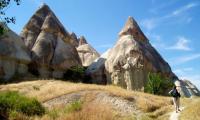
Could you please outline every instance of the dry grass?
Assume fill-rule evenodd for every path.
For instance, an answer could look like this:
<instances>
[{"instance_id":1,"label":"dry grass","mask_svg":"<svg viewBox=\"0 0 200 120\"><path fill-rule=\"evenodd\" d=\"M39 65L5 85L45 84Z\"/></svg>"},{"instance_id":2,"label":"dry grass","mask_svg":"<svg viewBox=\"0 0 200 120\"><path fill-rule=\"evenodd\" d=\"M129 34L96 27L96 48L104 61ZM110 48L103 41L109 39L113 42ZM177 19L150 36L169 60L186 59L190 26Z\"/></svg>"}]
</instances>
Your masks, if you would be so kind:
<instances>
[{"instance_id":1,"label":"dry grass","mask_svg":"<svg viewBox=\"0 0 200 120\"><path fill-rule=\"evenodd\" d=\"M183 104L185 104L186 108L182 111L180 116L180 120L200 120L200 98L195 98L193 99L187 99L183 100Z\"/></svg>"},{"instance_id":2,"label":"dry grass","mask_svg":"<svg viewBox=\"0 0 200 120\"><path fill-rule=\"evenodd\" d=\"M162 120L168 120L169 118L169 112L171 112L173 107L174 106L163 106L163 107L153 112L145 114L148 116L153 119Z\"/></svg>"},{"instance_id":3,"label":"dry grass","mask_svg":"<svg viewBox=\"0 0 200 120\"><path fill-rule=\"evenodd\" d=\"M96 95L91 94L87 94L89 95L84 96L81 101L84 101L80 103L82 104L78 104L78 105L80 109L74 109L75 107L71 105L73 104L68 105L63 108L63 106L58 106L55 108L49 111L48 114L42 117L41 120L47 120L51 119L56 120L100 120L98 119L105 120L116 120L116 117L117 115L109 105L104 105L100 103L92 102L95 96Z\"/></svg>"},{"instance_id":4,"label":"dry grass","mask_svg":"<svg viewBox=\"0 0 200 120\"><path fill-rule=\"evenodd\" d=\"M142 110L144 111L142 112L148 112L146 113L150 112L153 112L161 108L166 106L170 106L171 104L171 99L167 97L157 96L155 96L147 94L146 95L140 96L136 99L137 107L141 109Z\"/></svg>"},{"instance_id":5,"label":"dry grass","mask_svg":"<svg viewBox=\"0 0 200 120\"><path fill-rule=\"evenodd\" d=\"M170 98L168 97L157 96L140 92L132 91L128 91L119 87L108 85L107 86L90 84L74 83L56 80L38 80L36 81L31 81L18 83L16 84L0 85L0 91L7 90L14 90L18 91L23 94L32 97L36 97L39 101L43 102L62 95L86 90L99 90L109 92L111 95L121 97L130 101L132 101L137 105L136 107L146 113L153 112L158 110L162 107L171 105ZM87 120L93 119L94 120L99 118L103 118L102 120L106 119L104 120L110 119L108 120L116 119L116 117L106 105L96 105L93 107L94 105L91 105L87 104L89 105L84 105L84 108L80 111L74 112L70 114L65 115L61 115L63 120L64 119L74 120L75 119L73 116L80 117L84 118L82 119L88 118ZM91 97L86 97L85 101L89 101L85 103L89 103L93 97L89 95ZM155 113L156 115L154 116L159 117L157 116L164 114L160 112L161 113ZM45 115L46 116L41 119L45 119L49 117ZM131 117L132 120L135 117Z\"/></svg>"},{"instance_id":6,"label":"dry grass","mask_svg":"<svg viewBox=\"0 0 200 120\"><path fill-rule=\"evenodd\" d=\"M115 118L111 108L107 106L103 106L98 104L89 104L85 106L84 106L82 110L74 112L71 113L61 117L61 120L100 120L98 119L105 120L114 120Z\"/></svg>"}]
</instances>

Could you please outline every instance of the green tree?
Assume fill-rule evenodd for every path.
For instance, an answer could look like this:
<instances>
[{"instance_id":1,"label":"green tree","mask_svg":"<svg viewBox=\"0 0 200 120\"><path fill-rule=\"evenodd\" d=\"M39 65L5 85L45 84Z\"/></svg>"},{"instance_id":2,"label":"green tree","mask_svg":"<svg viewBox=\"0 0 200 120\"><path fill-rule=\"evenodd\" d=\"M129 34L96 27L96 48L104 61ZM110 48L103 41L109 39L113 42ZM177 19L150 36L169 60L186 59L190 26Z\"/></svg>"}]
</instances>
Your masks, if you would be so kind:
<instances>
[{"instance_id":1,"label":"green tree","mask_svg":"<svg viewBox=\"0 0 200 120\"><path fill-rule=\"evenodd\" d=\"M16 17L7 17L6 15L6 11L10 6L12 0L4 0L0 0L0 36L4 34L6 30L7 29L3 26L7 25L7 23L11 23L15 24L16 19L14 18ZM16 5L20 5L21 0L13 0L16 4Z\"/></svg>"},{"instance_id":2,"label":"green tree","mask_svg":"<svg viewBox=\"0 0 200 120\"><path fill-rule=\"evenodd\" d=\"M148 81L145 87L145 92L151 93L154 94L162 94L162 95L166 94L167 93L165 92L173 86L173 82L157 73L148 73Z\"/></svg>"}]
</instances>

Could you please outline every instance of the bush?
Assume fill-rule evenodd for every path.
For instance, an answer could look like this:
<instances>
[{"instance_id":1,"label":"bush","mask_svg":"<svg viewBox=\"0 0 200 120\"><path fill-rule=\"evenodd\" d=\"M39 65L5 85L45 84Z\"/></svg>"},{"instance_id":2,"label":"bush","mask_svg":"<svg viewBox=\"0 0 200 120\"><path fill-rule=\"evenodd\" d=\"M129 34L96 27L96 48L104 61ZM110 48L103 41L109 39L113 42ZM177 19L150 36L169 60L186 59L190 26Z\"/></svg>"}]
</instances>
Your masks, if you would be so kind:
<instances>
[{"instance_id":1,"label":"bush","mask_svg":"<svg viewBox=\"0 0 200 120\"><path fill-rule=\"evenodd\" d=\"M168 91L171 87L172 89L173 83L173 82L169 80L157 73L149 73L148 76L148 81L146 85L144 91L145 89L145 93L146 92L159 95L160 94L164 95L166 94L167 96L166 91Z\"/></svg>"},{"instance_id":2,"label":"bush","mask_svg":"<svg viewBox=\"0 0 200 120\"><path fill-rule=\"evenodd\" d=\"M72 67L66 71L64 75L64 79L68 80L72 80L74 82L82 82L85 76L85 72L86 68L87 67L75 66L73 67Z\"/></svg>"},{"instance_id":3,"label":"bush","mask_svg":"<svg viewBox=\"0 0 200 120\"><path fill-rule=\"evenodd\" d=\"M45 113L45 109L44 108L41 104L41 103L36 100L37 99L32 98L28 98L24 96L19 94L18 92L14 91L8 91L4 92L1 92L0 95L0 115L6 118L8 118L10 113L14 113L12 112L15 111L23 114L26 115L30 116L35 115L43 115Z\"/></svg>"},{"instance_id":4,"label":"bush","mask_svg":"<svg viewBox=\"0 0 200 120\"><path fill-rule=\"evenodd\" d=\"M66 107L65 111L67 112L71 112L78 111L82 109L82 105L83 103L79 100L77 101L75 101L71 103L71 104Z\"/></svg>"}]
</instances>

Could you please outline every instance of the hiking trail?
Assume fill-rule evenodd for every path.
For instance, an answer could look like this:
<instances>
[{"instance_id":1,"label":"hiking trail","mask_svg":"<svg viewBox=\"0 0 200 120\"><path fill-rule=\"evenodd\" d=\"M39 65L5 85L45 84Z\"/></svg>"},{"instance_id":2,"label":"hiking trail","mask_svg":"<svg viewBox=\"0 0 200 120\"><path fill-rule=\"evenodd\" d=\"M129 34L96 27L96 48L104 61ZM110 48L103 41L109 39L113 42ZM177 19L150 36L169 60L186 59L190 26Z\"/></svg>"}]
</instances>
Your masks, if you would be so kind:
<instances>
[{"instance_id":1,"label":"hiking trail","mask_svg":"<svg viewBox=\"0 0 200 120\"><path fill-rule=\"evenodd\" d=\"M170 115L170 116L169 120L179 120L179 117L181 112L176 113L176 111L173 111ZM184 107L181 107L181 111L183 111Z\"/></svg>"}]
</instances>

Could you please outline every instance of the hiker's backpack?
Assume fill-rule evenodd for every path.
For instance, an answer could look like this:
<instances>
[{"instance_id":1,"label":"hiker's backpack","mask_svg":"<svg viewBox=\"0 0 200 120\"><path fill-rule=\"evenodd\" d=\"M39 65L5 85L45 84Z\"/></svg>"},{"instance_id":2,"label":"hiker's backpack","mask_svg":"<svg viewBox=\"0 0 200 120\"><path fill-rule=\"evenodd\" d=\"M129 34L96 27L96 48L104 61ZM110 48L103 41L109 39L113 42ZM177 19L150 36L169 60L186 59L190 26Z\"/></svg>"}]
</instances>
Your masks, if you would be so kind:
<instances>
[{"instance_id":1,"label":"hiker's backpack","mask_svg":"<svg viewBox=\"0 0 200 120\"><path fill-rule=\"evenodd\" d=\"M169 95L175 97L177 97L177 93L176 89L173 89L169 91Z\"/></svg>"}]
</instances>

